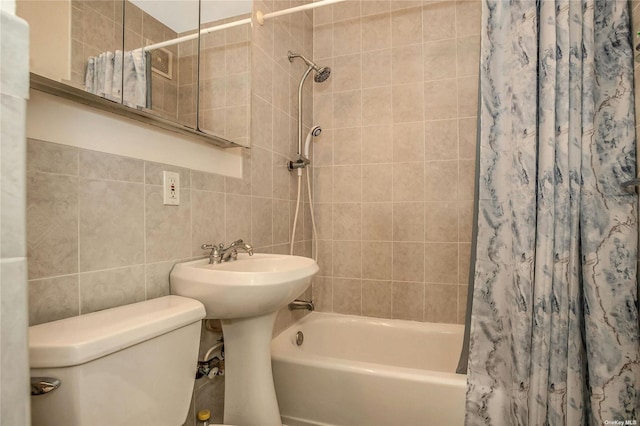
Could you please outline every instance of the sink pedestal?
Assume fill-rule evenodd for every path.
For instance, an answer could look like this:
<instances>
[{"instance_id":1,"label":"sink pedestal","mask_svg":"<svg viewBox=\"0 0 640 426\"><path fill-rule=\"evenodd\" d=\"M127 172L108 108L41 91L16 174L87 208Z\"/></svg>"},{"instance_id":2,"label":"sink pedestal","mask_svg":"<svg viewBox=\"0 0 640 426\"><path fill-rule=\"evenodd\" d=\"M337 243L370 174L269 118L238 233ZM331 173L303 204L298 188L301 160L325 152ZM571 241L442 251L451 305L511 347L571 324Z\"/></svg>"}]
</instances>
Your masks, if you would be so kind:
<instances>
[{"instance_id":1,"label":"sink pedestal","mask_svg":"<svg viewBox=\"0 0 640 426\"><path fill-rule=\"evenodd\" d=\"M277 312L250 318L228 319L221 320L224 338L225 356L225 384L224 423L240 426L282 426L279 408L277 402L272 372L270 349L271 339Z\"/></svg>"}]
</instances>

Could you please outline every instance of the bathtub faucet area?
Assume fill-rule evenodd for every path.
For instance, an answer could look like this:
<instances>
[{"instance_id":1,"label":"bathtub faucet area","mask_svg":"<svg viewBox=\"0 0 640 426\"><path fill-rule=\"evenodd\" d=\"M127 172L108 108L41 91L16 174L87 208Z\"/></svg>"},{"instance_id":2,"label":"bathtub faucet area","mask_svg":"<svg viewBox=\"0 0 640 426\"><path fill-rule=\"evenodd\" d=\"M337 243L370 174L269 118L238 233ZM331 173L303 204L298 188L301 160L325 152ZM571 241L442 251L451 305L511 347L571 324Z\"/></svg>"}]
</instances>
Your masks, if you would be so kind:
<instances>
[{"instance_id":1,"label":"bathtub faucet area","mask_svg":"<svg viewBox=\"0 0 640 426\"><path fill-rule=\"evenodd\" d=\"M290 311L291 310L305 310L314 311L315 307L313 301L308 301L297 299L296 299L288 305Z\"/></svg>"}]
</instances>

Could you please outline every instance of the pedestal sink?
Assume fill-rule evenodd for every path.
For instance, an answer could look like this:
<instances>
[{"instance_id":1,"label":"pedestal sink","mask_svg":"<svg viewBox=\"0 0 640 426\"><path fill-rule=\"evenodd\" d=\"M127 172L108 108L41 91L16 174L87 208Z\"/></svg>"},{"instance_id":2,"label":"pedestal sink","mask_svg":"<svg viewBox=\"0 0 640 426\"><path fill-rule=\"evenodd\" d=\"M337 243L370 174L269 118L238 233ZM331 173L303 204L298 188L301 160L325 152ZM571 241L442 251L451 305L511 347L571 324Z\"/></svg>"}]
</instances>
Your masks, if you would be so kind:
<instances>
[{"instance_id":1,"label":"pedestal sink","mask_svg":"<svg viewBox=\"0 0 640 426\"><path fill-rule=\"evenodd\" d=\"M221 319L224 336L225 350L225 396L224 423L240 426L282 426L277 403L271 368L270 343L277 311L298 297L309 285L312 277L319 269L314 259L297 256L266 254L239 254L237 260L210 265L207 259L177 264L171 273L171 294L197 299L204 304L207 318Z\"/></svg>"}]
</instances>

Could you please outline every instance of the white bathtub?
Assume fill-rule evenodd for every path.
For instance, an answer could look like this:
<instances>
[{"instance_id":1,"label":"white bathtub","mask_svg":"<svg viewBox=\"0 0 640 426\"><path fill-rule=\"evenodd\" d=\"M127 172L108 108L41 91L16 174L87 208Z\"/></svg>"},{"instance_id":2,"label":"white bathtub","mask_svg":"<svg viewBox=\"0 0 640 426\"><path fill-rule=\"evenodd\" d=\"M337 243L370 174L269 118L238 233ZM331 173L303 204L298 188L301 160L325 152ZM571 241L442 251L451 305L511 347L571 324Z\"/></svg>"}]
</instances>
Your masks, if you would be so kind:
<instances>
[{"instance_id":1,"label":"white bathtub","mask_svg":"<svg viewBox=\"0 0 640 426\"><path fill-rule=\"evenodd\" d=\"M283 423L288 426L330 425L349 426L410 426L463 425L466 387L466 376L454 374L462 344L463 326L457 325L422 323L399 320L389 320L313 312L274 339L271 346L274 381ZM299 330L305 335L302 346L295 345L295 336Z\"/></svg>"}]
</instances>

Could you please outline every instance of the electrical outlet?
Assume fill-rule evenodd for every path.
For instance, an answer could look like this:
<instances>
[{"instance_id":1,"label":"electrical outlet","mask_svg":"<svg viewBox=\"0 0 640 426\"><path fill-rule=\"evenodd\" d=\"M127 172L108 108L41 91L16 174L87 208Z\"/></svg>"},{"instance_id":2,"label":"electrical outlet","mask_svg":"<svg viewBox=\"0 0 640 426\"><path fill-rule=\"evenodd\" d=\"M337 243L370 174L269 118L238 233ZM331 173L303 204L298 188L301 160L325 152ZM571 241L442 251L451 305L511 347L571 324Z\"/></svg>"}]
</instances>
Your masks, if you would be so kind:
<instances>
[{"instance_id":1,"label":"electrical outlet","mask_svg":"<svg viewBox=\"0 0 640 426\"><path fill-rule=\"evenodd\" d=\"M163 171L163 183L164 205L180 205L180 177L179 173L166 171Z\"/></svg>"}]
</instances>

